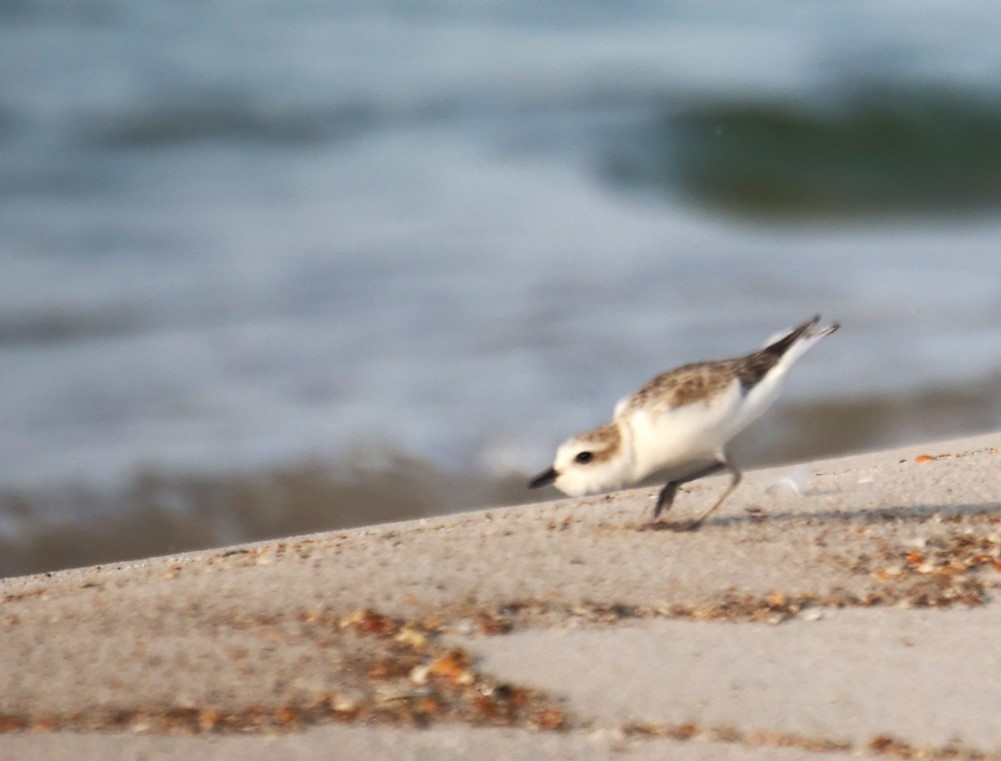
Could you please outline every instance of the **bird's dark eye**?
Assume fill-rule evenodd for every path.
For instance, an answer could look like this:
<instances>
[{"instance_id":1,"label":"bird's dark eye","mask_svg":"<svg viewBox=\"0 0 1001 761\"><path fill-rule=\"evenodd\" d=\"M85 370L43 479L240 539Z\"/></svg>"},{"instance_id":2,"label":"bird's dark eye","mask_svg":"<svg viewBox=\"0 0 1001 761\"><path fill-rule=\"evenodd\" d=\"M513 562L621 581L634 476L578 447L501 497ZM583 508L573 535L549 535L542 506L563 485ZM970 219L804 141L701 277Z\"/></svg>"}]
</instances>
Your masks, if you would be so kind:
<instances>
[{"instance_id":1,"label":"bird's dark eye","mask_svg":"<svg viewBox=\"0 0 1001 761\"><path fill-rule=\"evenodd\" d=\"M586 464L592 461L594 457L593 453L589 451L584 451L577 454L575 458L575 462L582 464Z\"/></svg>"}]
</instances>

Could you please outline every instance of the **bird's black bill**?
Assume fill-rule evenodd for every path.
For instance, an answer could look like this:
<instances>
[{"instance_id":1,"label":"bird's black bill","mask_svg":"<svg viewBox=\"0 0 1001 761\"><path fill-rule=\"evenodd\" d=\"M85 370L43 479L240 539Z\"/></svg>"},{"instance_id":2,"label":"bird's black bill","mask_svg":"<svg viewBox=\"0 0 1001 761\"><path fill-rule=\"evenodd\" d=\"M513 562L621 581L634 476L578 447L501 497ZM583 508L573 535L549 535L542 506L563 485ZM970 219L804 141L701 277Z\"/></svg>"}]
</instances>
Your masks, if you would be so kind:
<instances>
[{"instance_id":1,"label":"bird's black bill","mask_svg":"<svg viewBox=\"0 0 1001 761\"><path fill-rule=\"evenodd\" d=\"M558 476L556 471L552 466L550 468L533 479L529 484L529 488L532 489L539 488L550 484L554 482Z\"/></svg>"}]
</instances>

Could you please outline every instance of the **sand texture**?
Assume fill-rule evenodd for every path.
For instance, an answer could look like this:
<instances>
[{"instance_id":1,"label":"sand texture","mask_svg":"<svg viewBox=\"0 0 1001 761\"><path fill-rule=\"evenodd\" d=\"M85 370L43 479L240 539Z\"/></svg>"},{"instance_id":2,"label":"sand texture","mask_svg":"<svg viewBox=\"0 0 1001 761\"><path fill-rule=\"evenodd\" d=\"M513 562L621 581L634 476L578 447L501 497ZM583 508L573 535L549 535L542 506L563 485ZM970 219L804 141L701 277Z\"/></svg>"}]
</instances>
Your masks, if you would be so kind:
<instances>
[{"instance_id":1,"label":"sand texture","mask_svg":"<svg viewBox=\"0 0 1001 761\"><path fill-rule=\"evenodd\" d=\"M676 532L648 523L656 489L456 515L0 581L0 758L367 758L677 758L682 759L1001 758L1001 466L1001 434L748 473L740 488L699 532ZM669 521L696 514L725 484L719 477L693 484L680 494Z\"/></svg>"}]
</instances>

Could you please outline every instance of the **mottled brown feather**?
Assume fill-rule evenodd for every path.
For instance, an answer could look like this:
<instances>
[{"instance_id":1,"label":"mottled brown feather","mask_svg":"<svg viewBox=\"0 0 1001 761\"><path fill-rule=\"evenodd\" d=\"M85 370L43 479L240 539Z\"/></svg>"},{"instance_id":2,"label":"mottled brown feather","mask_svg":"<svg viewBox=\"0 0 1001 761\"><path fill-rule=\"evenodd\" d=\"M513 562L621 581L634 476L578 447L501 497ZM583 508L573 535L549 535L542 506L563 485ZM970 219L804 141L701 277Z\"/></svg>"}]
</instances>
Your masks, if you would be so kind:
<instances>
[{"instance_id":1,"label":"mottled brown feather","mask_svg":"<svg viewBox=\"0 0 1001 761\"><path fill-rule=\"evenodd\" d=\"M688 364L656 376L630 397L623 411L641 409L672 409L699 402L706 402L725 390L736 378L741 386L741 391L745 394L762 380L792 346L820 320L818 315L762 349L745 356L729 359Z\"/></svg>"},{"instance_id":2,"label":"mottled brown feather","mask_svg":"<svg viewBox=\"0 0 1001 761\"><path fill-rule=\"evenodd\" d=\"M694 363L658 375L642 387L630 397L626 406L626 410L667 408L672 409L711 399L731 384L743 359L726 360Z\"/></svg>"}]
</instances>

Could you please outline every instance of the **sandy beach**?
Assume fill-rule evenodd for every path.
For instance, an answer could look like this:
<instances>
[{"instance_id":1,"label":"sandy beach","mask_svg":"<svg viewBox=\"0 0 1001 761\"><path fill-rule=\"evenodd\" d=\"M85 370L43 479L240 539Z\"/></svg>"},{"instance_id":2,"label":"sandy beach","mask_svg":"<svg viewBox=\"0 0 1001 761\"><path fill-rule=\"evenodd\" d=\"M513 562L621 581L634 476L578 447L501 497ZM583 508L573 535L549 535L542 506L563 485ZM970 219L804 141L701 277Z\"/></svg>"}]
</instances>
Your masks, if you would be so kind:
<instances>
[{"instance_id":1,"label":"sandy beach","mask_svg":"<svg viewBox=\"0 0 1001 761\"><path fill-rule=\"evenodd\" d=\"M479 757L688 759L1001 758L1001 650L995 640L1001 623L1001 433L754 472L698 533L681 533L648 524L656 488L460 514L0 581L0 759L209 758L457 758ZM725 484L714 477L683 490L669 519L697 513Z\"/></svg>"}]
</instances>

